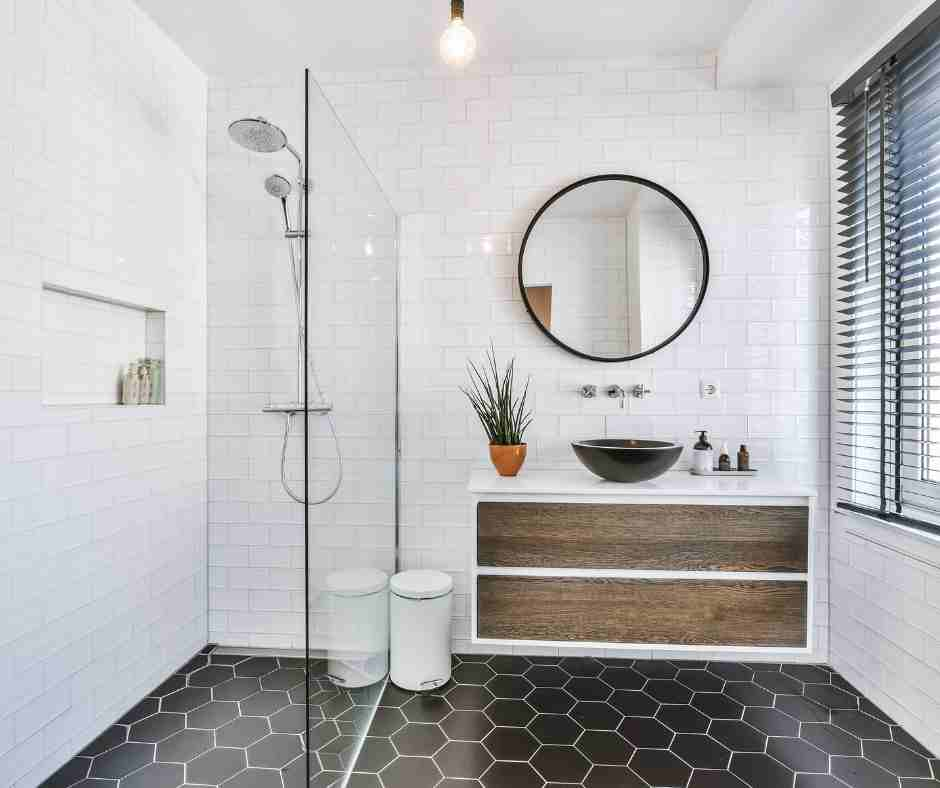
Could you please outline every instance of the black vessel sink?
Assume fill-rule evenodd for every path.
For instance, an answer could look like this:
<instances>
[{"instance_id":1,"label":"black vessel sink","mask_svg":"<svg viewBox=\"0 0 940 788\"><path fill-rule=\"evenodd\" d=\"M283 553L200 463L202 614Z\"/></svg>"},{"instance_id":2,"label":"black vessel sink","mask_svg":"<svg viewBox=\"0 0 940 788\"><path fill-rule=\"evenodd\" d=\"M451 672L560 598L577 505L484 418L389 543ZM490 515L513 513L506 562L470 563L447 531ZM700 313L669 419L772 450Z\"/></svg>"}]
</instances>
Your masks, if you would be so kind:
<instances>
[{"instance_id":1,"label":"black vessel sink","mask_svg":"<svg viewBox=\"0 0 940 788\"><path fill-rule=\"evenodd\" d=\"M637 482L646 481L657 477L669 470L678 461L683 447L677 443L649 440L617 439L597 439L572 442L572 447L575 453L584 466L597 475L608 480L618 482Z\"/></svg>"}]
</instances>

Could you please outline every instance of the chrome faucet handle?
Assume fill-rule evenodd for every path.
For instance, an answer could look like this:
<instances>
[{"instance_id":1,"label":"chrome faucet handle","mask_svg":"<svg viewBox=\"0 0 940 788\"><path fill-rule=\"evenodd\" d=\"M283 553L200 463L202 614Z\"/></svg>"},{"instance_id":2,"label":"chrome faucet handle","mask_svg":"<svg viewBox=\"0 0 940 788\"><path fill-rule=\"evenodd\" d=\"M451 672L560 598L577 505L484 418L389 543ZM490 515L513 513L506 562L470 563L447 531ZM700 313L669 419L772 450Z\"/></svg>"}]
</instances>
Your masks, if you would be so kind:
<instances>
[{"instance_id":1,"label":"chrome faucet handle","mask_svg":"<svg viewBox=\"0 0 940 788\"><path fill-rule=\"evenodd\" d=\"M648 395L652 395L652 390L645 385L641 383L642 384L637 384L632 388L632 393L635 398L642 399Z\"/></svg>"},{"instance_id":2,"label":"chrome faucet handle","mask_svg":"<svg viewBox=\"0 0 940 788\"><path fill-rule=\"evenodd\" d=\"M616 384L607 387L607 396L611 398L620 398L620 408L624 409L624 401L626 394L625 390L620 386Z\"/></svg>"},{"instance_id":3,"label":"chrome faucet handle","mask_svg":"<svg viewBox=\"0 0 940 788\"><path fill-rule=\"evenodd\" d=\"M588 399L596 397L597 393L597 386L592 384L586 384L581 387L580 392L582 397Z\"/></svg>"}]
</instances>

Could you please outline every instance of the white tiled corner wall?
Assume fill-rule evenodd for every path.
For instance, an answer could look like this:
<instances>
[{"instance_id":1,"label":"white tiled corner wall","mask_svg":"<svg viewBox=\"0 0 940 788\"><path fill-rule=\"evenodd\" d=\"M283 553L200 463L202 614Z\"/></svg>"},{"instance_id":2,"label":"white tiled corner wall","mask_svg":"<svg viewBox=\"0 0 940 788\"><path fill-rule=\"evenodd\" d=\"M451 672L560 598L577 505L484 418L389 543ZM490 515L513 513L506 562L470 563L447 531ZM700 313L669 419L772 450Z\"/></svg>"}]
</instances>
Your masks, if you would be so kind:
<instances>
[{"instance_id":1,"label":"white tiled corner wall","mask_svg":"<svg viewBox=\"0 0 940 788\"><path fill-rule=\"evenodd\" d=\"M205 284L206 86L204 77L148 18L127 0L0 0L0 103L7 110L0 130L0 574L0 785L33 788L206 642L206 288ZM113 405L48 406L41 403L42 381L48 375L67 383L69 359L56 353L56 370L43 367L44 336L40 307L43 282L127 303L166 305L167 406L129 409Z\"/></svg>"},{"instance_id":2,"label":"white tiled corner wall","mask_svg":"<svg viewBox=\"0 0 940 788\"><path fill-rule=\"evenodd\" d=\"M829 199L827 90L813 85L757 90L715 90L715 58L704 54L674 57L474 64L467 72L397 70L318 75L327 94L401 216L401 542L403 566L444 569L456 578L455 648L469 650L468 577L472 530L466 483L471 466L488 463L484 437L458 387L463 381L465 359L479 357L492 339L501 360L515 355L521 371L532 374L536 420L528 436L531 465L573 463L569 439L609 434L674 438L691 445L696 427L710 428L714 442L748 443L755 466L816 487L819 494L815 559L818 575L815 612L816 660L827 658ZM537 208L558 189L583 176L627 172L661 182L685 201L702 224L710 250L711 278L703 308L687 332L670 347L634 363L602 364L581 360L552 345L532 324L520 300L515 274L520 239ZM654 396L641 401L582 400L576 392L585 383L650 386ZM700 379L721 384L722 398L704 401L699 396Z\"/></svg>"}]
</instances>

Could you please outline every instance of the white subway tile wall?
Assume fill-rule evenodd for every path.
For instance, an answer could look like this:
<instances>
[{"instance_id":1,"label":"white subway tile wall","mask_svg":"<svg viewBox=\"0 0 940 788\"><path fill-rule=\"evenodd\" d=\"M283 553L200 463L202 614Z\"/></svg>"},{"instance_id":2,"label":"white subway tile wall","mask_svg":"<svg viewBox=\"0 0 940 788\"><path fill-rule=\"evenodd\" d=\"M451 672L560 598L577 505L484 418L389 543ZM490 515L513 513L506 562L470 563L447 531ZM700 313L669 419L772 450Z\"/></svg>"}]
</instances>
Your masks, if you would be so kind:
<instances>
[{"instance_id":1,"label":"white subway tile wall","mask_svg":"<svg viewBox=\"0 0 940 788\"><path fill-rule=\"evenodd\" d=\"M467 72L402 70L318 75L327 94L402 217L401 250L401 557L404 568L436 568L452 573L457 585L454 618L454 647L469 651L468 571L473 530L466 482L471 466L488 463L484 437L460 391L466 357L478 358L491 340L502 360L516 355L520 369L532 375L536 419L529 435L530 464L576 463L568 445L570 439L606 435L656 436L692 444L695 428L710 428L714 443L748 444L755 467L819 488L816 546L816 659L827 656L829 203L827 90L822 86L732 91L715 89L715 58L704 54L658 58L474 64ZM659 181L686 202L703 226L711 256L711 282L703 308L687 332L670 347L636 362L605 365L581 360L553 346L532 324L521 302L516 281L517 249L532 214L557 190L578 178L606 172L625 172ZM605 397L583 401L576 392L584 383L650 386L653 397L628 401L624 409ZM721 383L722 398L701 400L699 380Z\"/></svg>"},{"instance_id":2,"label":"white subway tile wall","mask_svg":"<svg viewBox=\"0 0 940 788\"><path fill-rule=\"evenodd\" d=\"M229 139L226 127L237 118L262 115L283 128L292 144L303 150L304 90L302 73L292 80L210 85L209 134L209 504L210 640L223 645L286 649L304 649L304 553L303 508L285 493L280 480L283 416L262 413L263 406L297 400L296 312L280 205L264 191L264 179L275 171L296 183L296 162L287 152L265 155L248 152ZM395 382L397 217L314 82L310 86L310 262L309 349L312 401L317 398L317 384L332 404L343 458L343 481L335 500L310 509L311 648L324 649L329 635L328 601L323 594L325 575L333 569L368 566L395 572ZM328 425L323 417L310 417L310 489L313 500L329 492L336 478L337 463ZM294 491L303 493L303 424L298 417L287 450L287 477Z\"/></svg>"},{"instance_id":3,"label":"white subway tile wall","mask_svg":"<svg viewBox=\"0 0 940 788\"><path fill-rule=\"evenodd\" d=\"M204 77L145 15L127 0L98 0L76 3L35 0L0 0L0 101L7 110L0 128L0 539L3 545L0 575L0 784L33 788L206 642L206 303L205 299L206 85ZM165 408L123 408L113 405L43 406L41 382L48 376L67 385L69 357L56 353L56 369L43 368L44 335L40 306L43 281L132 303L165 304L169 391ZM75 332L95 332L97 325L74 325Z\"/></svg>"}]
</instances>

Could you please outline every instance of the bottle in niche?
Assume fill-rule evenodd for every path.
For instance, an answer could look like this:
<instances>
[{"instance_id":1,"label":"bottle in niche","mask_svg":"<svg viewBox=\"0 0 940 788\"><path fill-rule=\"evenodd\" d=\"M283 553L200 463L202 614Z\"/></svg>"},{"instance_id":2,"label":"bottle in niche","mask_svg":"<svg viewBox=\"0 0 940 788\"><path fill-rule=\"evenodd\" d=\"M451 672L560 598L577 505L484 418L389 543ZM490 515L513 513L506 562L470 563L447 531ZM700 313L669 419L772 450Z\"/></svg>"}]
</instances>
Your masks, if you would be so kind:
<instances>
[{"instance_id":1,"label":"bottle in niche","mask_svg":"<svg viewBox=\"0 0 940 788\"><path fill-rule=\"evenodd\" d=\"M137 362L131 362L128 366L124 379L122 397L122 401L124 405L135 405L139 404L139 374Z\"/></svg>"},{"instance_id":2,"label":"bottle in niche","mask_svg":"<svg viewBox=\"0 0 940 788\"><path fill-rule=\"evenodd\" d=\"M722 446L719 457L718 464L718 471L731 471L731 466L730 457L728 451L727 444L726 442L722 444Z\"/></svg>"},{"instance_id":3,"label":"bottle in niche","mask_svg":"<svg viewBox=\"0 0 940 788\"><path fill-rule=\"evenodd\" d=\"M712 445L708 442L707 431L701 428L699 437L692 450L692 467L695 472L704 474L709 473L713 470L714 457Z\"/></svg>"},{"instance_id":4,"label":"bottle in niche","mask_svg":"<svg viewBox=\"0 0 940 788\"><path fill-rule=\"evenodd\" d=\"M749 452L745 444L741 444L740 448L737 454L737 471L750 471L750 459Z\"/></svg>"},{"instance_id":5,"label":"bottle in niche","mask_svg":"<svg viewBox=\"0 0 940 788\"><path fill-rule=\"evenodd\" d=\"M139 404L150 404L152 392L151 383L151 377L149 361L146 359L142 359L138 366L139 372L139 389L138 398Z\"/></svg>"}]
</instances>

